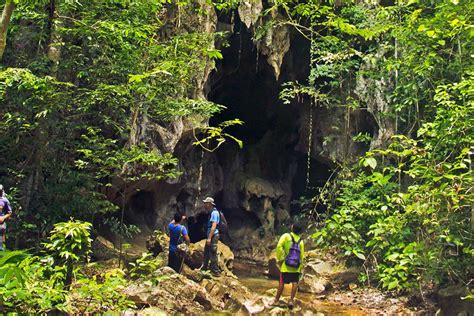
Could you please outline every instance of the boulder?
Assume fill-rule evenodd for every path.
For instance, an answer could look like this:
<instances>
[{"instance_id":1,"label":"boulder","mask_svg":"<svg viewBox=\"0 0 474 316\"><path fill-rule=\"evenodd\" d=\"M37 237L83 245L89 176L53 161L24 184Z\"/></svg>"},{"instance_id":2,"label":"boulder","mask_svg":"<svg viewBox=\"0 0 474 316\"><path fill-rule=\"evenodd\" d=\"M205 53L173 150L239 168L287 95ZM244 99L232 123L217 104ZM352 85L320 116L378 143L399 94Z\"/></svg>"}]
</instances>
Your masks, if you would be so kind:
<instances>
[{"instance_id":1,"label":"boulder","mask_svg":"<svg viewBox=\"0 0 474 316\"><path fill-rule=\"evenodd\" d=\"M188 266L184 265L181 273L189 279L193 281L198 283L202 281L203 279L203 274L199 271L201 270L193 269L189 268Z\"/></svg>"},{"instance_id":2,"label":"boulder","mask_svg":"<svg viewBox=\"0 0 474 316\"><path fill-rule=\"evenodd\" d=\"M308 274L304 274L303 278L299 284L299 288L301 292L316 294L321 294L327 290L330 286L328 280L323 277L319 277L314 275Z\"/></svg>"},{"instance_id":3,"label":"boulder","mask_svg":"<svg viewBox=\"0 0 474 316\"><path fill-rule=\"evenodd\" d=\"M92 243L92 248L93 258L98 261L108 261L112 259L116 259L120 257L120 253L119 249L115 247L115 246L112 242L101 236L98 236ZM140 257L140 254L134 253L130 251L122 250L122 256L123 260L127 263L133 262Z\"/></svg>"},{"instance_id":4,"label":"boulder","mask_svg":"<svg viewBox=\"0 0 474 316\"><path fill-rule=\"evenodd\" d=\"M202 240L189 246L189 254L185 260L185 264L191 268L195 269L200 267L202 265L204 256L204 247L207 240ZM228 270L232 270L233 268L234 255L230 248L226 245L219 241L218 244L218 252L219 264L221 269Z\"/></svg>"},{"instance_id":5,"label":"boulder","mask_svg":"<svg viewBox=\"0 0 474 316\"><path fill-rule=\"evenodd\" d=\"M305 264L304 271L305 274L311 274L319 276L328 275L332 273L333 269L333 265L328 262L324 262L316 261L311 260Z\"/></svg>"},{"instance_id":6,"label":"boulder","mask_svg":"<svg viewBox=\"0 0 474 316\"><path fill-rule=\"evenodd\" d=\"M358 278L361 272L359 268L358 268L352 267L354 268L345 268L342 270L333 272L330 276L326 276L330 281L331 284L334 288L345 289L349 288L350 284L355 284L359 283Z\"/></svg>"},{"instance_id":7,"label":"boulder","mask_svg":"<svg viewBox=\"0 0 474 316\"><path fill-rule=\"evenodd\" d=\"M146 247L148 251L149 251L155 256L163 252L168 252L169 242L169 236L164 232L159 230L155 230L152 235L147 238L146 243Z\"/></svg>"},{"instance_id":8,"label":"boulder","mask_svg":"<svg viewBox=\"0 0 474 316\"><path fill-rule=\"evenodd\" d=\"M168 314L200 314L223 311L234 313L249 314L256 311L262 311L264 306L260 297L241 284L235 277L223 275L217 278L200 279L197 283L187 277L188 274L195 275L199 272L184 268L183 275L175 273L172 269L168 267L157 269L152 275L148 275L146 279L139 280L125 288L124 293L130 299L139 307L151 306L157 310L163 311Z\"/></svg>"},{"instance_id":9,"label":"boulder","mask_svg":"<svg viewBox=\"0 0 474 316\"><path fill-rule=\"evenodd\" d=\"M132 311L132 314L130 315L137 316L135 315L142 316L164 316L168 315L162 310L158 308L154 307L148 307L136 312L138 311Z\"/></svg>"},{"instance_id":10,"label":"boulder","mask_svg":"<svg viewBox=\"0 0 474 316\"><path fill-rule=\"evenodd\" d=\"M440 316L449 315L471 315L474 311L474 298L466 298L472 294L466 286L462 285L453 285L442 289L438 291L437 296L439 304L441 308L439 314Z\"/></svg>"},{"instance_id":11,"label":"boulder","mask_svg":"<svg viewBox=\"0 0 474 316\"><path fill-rule=\"evenodd\" d=\"M167 313L198 313L202 313L214 310L221 310L219 300L215 297L209 295L203 287L184 276L176 273L170 267L164 267L155 271L151 276L147 276L146 280L139 280L125 288L124 293L131 300L139 307L148 306L152 306L161 310Z\"/></svg>"},{"instance_id":12,"label":"boulder","mask_svg":"<svg viewBox=\"0 0 474 316\"><path fill-rule=\"evenodd\" d=\"M273 252L270 256L269 260L268 261L268 275L269 277L274 279L278 279L280 275L280 267L276 259L275 253Z\"/></svg>"},{"instance_id":13,"label":"boulder","mask_svg":"<svg viewBox=\"0 0 474 316\"><path fill-rule=\"evenodd\" d=\"M114 244L110 241L101 236L99 236L93 241L92 246L92 250L93 256L96 260L100 261L104 261L119 257L119 251L115 248Z\"/></svg>"},{"instance_id":14,"label":"boulder","mask_svg":"<svg viewBox=\"0 0 474 316\"><path fill-rule=\"evenodd\" d=\"M260 296L250 290L239 282L239 280L234 276L223 275L217 279L205 279L200 283L212 297L217 298L222 302L221 306L223 310L229 311L240 314L249 314L264 310L264 308Z\"/></svg>"}]
</instances>

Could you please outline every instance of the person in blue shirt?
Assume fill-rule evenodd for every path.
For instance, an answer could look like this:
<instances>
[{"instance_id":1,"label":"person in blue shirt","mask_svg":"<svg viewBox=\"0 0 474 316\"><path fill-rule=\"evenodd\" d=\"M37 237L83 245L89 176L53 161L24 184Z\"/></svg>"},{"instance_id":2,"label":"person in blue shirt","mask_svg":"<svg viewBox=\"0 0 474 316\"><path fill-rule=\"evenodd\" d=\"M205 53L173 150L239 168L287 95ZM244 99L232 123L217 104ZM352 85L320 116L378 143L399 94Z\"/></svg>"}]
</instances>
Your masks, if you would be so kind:
<instances>
[{"instance_id":1,"label":"person in blue shirt","mask_svg":"<svg viewBox=\"0 0 474 316\"><path fill-rule=\"evenodd\" d=\"M177 273L181 273L182 265L184 258L178 255L177 251L178 245L184 240L189 246L190 240L186 227L180 224L183 218L182 214L178 213L174 214L174 219L168 226L169 234L170 236L169 249L168 266L175 270Z\"/></svg>"},{"instance_id":2,"label":"person in blue shirt","mask_svg":"<svg viewBox=\"0 0 474 316\"><path fill-rule=\"evenodd\" d=\"M211 215L208 220L207 229L207 237L205 246L204 251L204 260L201 270L207 271L209 266L209 260L210 262L210 267L211 273L215 276L220 276L220 271L218 263L217 250L219 238L219 230L218 225L220 221L220 215L219 211L215 208L214 198L208 197L203 200L205 210Z\"/></svg>"},{"instance_id":3,"label":"person in blue shirt","mask_svg":"<svg viewBox=\"0 0 474 316\"><path fill-rule=\"evenodd\" d=\"M0 240L0 251L4 251L3 245L5 244L6 238L6 225L5 221L9 219L10 218L12 214L12 210L10 204L8 200L5 196L3 185L0 184L0 235L1 233Z\"/></svg>"}]
</instances>

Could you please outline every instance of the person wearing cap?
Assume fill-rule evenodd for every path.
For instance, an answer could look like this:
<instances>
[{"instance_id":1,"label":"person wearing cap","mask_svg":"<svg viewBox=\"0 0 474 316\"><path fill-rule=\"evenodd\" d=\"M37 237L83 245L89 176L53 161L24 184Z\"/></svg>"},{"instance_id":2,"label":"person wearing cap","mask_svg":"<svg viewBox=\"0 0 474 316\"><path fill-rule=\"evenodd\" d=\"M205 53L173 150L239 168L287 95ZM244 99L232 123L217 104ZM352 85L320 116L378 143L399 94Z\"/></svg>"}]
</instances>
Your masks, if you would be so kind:
<instances>
[{"instance_id":1,"label":"person wearing cap","mask_svg":"<svg viewBox=\"0 0 474 316\"><path fill-rule=\"evenodd\" d=\"M4 251L3 245L5 244L6 238L6 225L5 221L9 219L10 218L12 214L12 210L10 204L8 200L5 196L3 185L0 184L0 231L1 235L0 242L0 251Z\"/></svg>"},{"instance_id":2,"label":"person wearing cap","mask_svg":"<svg viewBox=\"0 0 474 316\"><path fill-rule=\"evenodd\" d=\"M214 199L211 197L206 197L203 201L205 210L211 215L208 220L207 231L207 237L205 246L204 251L204 257L203 264L201 270L207 271L210 260L210 270L213 275L218 276L220 272L218 264L217 249L219 238L219 232L218 225L220 221L220 215L219 211L215 207Z\"/></svg>"}]
</instances>

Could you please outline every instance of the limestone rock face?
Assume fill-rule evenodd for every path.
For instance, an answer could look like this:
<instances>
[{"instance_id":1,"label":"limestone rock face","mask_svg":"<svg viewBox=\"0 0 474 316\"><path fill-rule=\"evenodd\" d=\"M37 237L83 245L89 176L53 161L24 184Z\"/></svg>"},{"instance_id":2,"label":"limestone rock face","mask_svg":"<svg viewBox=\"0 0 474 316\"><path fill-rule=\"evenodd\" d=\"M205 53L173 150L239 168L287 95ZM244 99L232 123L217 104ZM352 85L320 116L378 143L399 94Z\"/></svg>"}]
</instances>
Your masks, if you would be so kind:
<instances>
[{"instance_id":1,"label":"limestone rock face","mask_svg":"<svg viewBox=\"0 0 474 316\"><path fill-rule=\"evenodd\" d=\"M261 15L264 9L263 0L246 0L241 2L238 8L239 16L243 24L255 34L257 27L267 23L271 25L266 31L264 35L260 38L255 39L255 43L258 49L263 55L267 57L267 62L273 67L275 78L278 80L280 73L282 63L284 57L290 48L290 28L282 22L284 22L283 17L272 11L269 16L262 17Z\"/></svg>"},{"instance_id":2,"label":"limestone rock face","mask_svg":"<svg viewBox=\"0 0 474 316\"><path fill-rule=\"evenodd\" d=\"M269 64L273 67L275 77L278 81L280 74L280 68L282 64L284 57L290 48L290 27L282 23L277 23L273 27L269 28L264 36L261 40L257 42L257 46L263 55L267 56L267 60ZM281 20L280 16L276 14L275 16L272 16L272 20Z\"/></svg>"},{"instance_id":3,"label":"limestone rock face","mask_svg":"<svg viewBox=\"0 0 474 316\"><path fill-rule=\"evenodd\" d=\"M393 109L391 108L386 96L390 94L386 92L391 88L392 83L389 77L379 79L367 78L359 76L356 82L356 92L362 101L366 103L368 111L369 111L378 125L370 145L371 149L383 147L391 137L395 134L396 126L393 114ZM362 70L366 69L367 70L374 69L376 67L376 62L369 58L362 67ZM385 51L380 48L376 55L376 59L380 59L384 58Z\"/></svg>"},{"instance_id":4,"label":"limestone rock face","mask_svg":"<svg viewBox=\"0 0 474 316\"><path fill-rule=\"evenodd\" d=\"M297 209L291 202L306 192L301 186L309 169L316 187L327 178L324 172L329 172L335 166L334 162L353 159L365 150L351 140L361 119L355 114L349 114L341 107L327 108L316 104L311 106L304 99L302 104L282 105L277 96L282 87L279 79L282 66L285 70L283 81L296 81L307 77L309 47L306 39L291 31L280 14L276 12L262 13L272 2L257 0L239 1L238 14L219 14L204 0L193 1L189 11L171 4L158 14L165 25L158 31L160 38L167 39L176 34L197 33L211 34L218 30L228 30L227 39L232 47L219 46L222 39L210 40L204 49L222 48L225 61L204 60L205 65L192 81L189 98L200 101L208 99L228 106L227 113L243 114L251 119L245 127L247 135L242 139L245 144L243 149L235 149L232 140L210 153L193 144L199 129L209 125L209 118L197 115L157 122L148 117L145 113L135 113L130 144L146 143L159 153L169 152L179 159L178 170L182 173L177 178L158 181L139 181L125 184L119 180L106 192L109 199L118 205L125 203L125 221L152 230L161 229L170 222L175 211L184 212L190 220L189 225L202 225L202 198L213 195L219 209L223 210L229 224L229 234L224 241L232 247L236 257L266 263L280 231L285 231ZM384 111L381 99L361 90L359 97L375 103L369 106L375 111ZM237 104L227 104L228 100L236 99L229 89L249 91ZM380 130L390 130L390 121L378 123ZM152 252L166 251L160 241ZM368 79L360 78L360 85L370 86ZM216 123L229 118L225 115L216 117ZM194 233L193 240L204 238L201 233ZM309 127L309 113L313 114L314 123ZM259 79L249 85L253 75ZM262 116L255 122L251 120L256 116ZM200 232L201 226L190 230ZM258 90L254 91L252 85L258 85ZM312 165L307 164L309 154ZM201 11L208 14L195 14Z\"/></svg>"},{"instance_id":5,"label":"limestone rock face","mask_svg":"<svg viewBox=\"0 0 474 316\"><path fill-rule=\"evenodd\" d=\"M246 1L241 1L241 2L238 8L238 12L242 22L246 25L247 28L249 28L253 25L255 25L258 20L259 17L263 10L263 5L262 0L244 0Z\"/></svg>"},{"instance_id":6,"label":"limestone rock face","mask_svg":"<svg viewBox=\"0 0 474 316\"><path fill-rule=\"evenodd\" d=\"M147 111L137 111L132 114L132 125L130 133L129 145L148 144L150 148L159 153L175 153L178 145L184 139L192 139L192 132L194 128L208 126L208 117L202 117L199 115L189 116L185 118L181 117L173 118L167 121L154 121L147 116ZM190 2L189 7L181 8L175 5L169 5L164 7L163 11L156 13L163 22L163 24L157 35L164 40L176 35L190 33L202 33L209 34L208 49L214 49L214 41L211 34L216 31L217 21L217 16L213 7L207 1L201 0ZM206 58L204 67L199 68L199 70L192 79L192 88L189 92L188 98L198 100L206 100L205 94L206 86L211 71L215 68L215 64L212 58ZM126 200L130 200L135 192L139 189L143 190L147 186L154 184L141 182L135 183L127 187ZM167 207L174 202L173 201L160 206ZM176 180L175 182L168 180L168 184L176 185ZM185 173L184 166L181 164L180 169ZM149 223L152 228L156 228L154 223ZM206 12L206 14L199 14L196 12ZM154 210L155 215L156 214L158 210ZM112 195L111 199L115 199Z\"/></svg>"},{"instance_id":7,"label":"limestone rock face","mask_svg":"<svg viewBox=\"0 0 474 316\"><path fill-rule=\"evenodd\" d=\"M275 219L275 211L279 211L280 209L275 210L275 206L279 207L276 203L280 199L284 197L286 192L282 186L278 183L272 183L261 178L254 177L246 179L241 183L240 196L241 196L240 205L243 209L249 212L254 212L258 217L262 227L265 232L273 232Z\"/></svg>"}]
</instances>

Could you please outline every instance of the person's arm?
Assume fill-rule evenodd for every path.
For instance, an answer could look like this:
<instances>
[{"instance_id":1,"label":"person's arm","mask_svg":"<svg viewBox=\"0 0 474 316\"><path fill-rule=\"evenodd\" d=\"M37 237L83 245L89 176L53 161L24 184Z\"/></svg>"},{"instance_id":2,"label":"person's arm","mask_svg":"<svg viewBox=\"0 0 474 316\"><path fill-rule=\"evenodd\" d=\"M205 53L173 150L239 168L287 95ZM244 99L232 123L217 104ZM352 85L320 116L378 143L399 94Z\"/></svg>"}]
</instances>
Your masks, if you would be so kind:
<instances>
[{"instance_id":1,"label":"person's arm","mask_svg":"<svg viewBox=\"0 0 474 316\"><path fill-rule=\"evenodd\" d=\"M212 223L211 226L210 232L208 238L206 242L209 246L214 235L216 228L217 230L217 225L219 221L219 215L218 211L213 210L211 213L211 215L210 222Z\"/></svg>"},{"instance_id":2,"label":"person's arm","mask_svg":"<svg viewBox=\"0 0 474 316\"><path fill-rule=\"evenodd\" d=\"M304 247L304 243L305 242L301 241L300 248L300 270L302 270L302 268L304 265L305 252Z\"/></svg>"},{"instance_id":3,"label":"person's arm","mask_svg":"<svg viewBox=\"0 0 474 316\"><path fill-rule=\"evenodd\" d=\"M283 234L280 238L276 248L276 257L277 261L279 264L283 262L286 256L284 245L286 241L286 235L288 234Z\"/></svg>"},{"instance_id":4,"label":"person's arm","mask_svg":"<svg viewBox=\"0 0 474 316\"><path fill-rule=\"evenodd\" d=\"M181 226L183 227L182 232L182 234L187 245L191 244L190 243L190 240L187 230L185 226Z\"/></svg>"},{"instance_id":5,"label":"person's arm","mask_svg":"<svg viewBox=\"0 0 474 316\"><path fill-rule=\"evenodd\" d=\"M212 238L217 227L217 222L213 221L212 224L210 232L208 238L206 242L209 246L211 243Z\"/></svg>"},{"instance_id":6,"label":"person's arm","mask_svg":"<svg viewBox=\"0 0 474 316\"><path fill-rule=\"evenodd\" d=\"M0 224L1 224L6 220L12 216L12 213L11 206L8 200L6 200L5 207L5 209L6 215L2 216L0 216Z\"/></svg>"}]
</instances>

